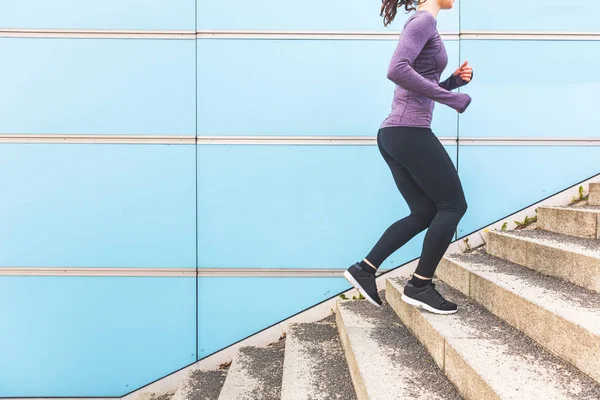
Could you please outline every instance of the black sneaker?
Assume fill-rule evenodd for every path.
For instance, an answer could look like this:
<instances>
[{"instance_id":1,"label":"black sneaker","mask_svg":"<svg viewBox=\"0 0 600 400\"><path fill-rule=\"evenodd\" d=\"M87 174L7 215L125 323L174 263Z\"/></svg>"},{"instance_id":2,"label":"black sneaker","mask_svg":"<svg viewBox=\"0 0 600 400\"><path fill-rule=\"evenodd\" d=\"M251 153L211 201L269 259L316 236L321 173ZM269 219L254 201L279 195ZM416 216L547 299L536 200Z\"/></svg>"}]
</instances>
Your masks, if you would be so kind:
<instances>
[{"instance_id":1,"label":"black sneaker","mask_svg":"<svg viewBox=\"0 0 600 400\"><path fill-rule=\"evenodd\" d=\"M378 294L375 279L375 274L365 272L357 262L344 272L344 277L368 300L373 304L378 307L382 306L382 301Z\"/></svg>"},{"instance_id":2,"label":"black sneaker","mask_svg":"<svg viewBox=\"0 0 600 400\"><path fill-rule=\"evenodd\" d=\"M446 300L435 288L435 283L432 282L424 287L420 288L415 287L409 280L404 288L404 292L402 298L405 302L414 306L419 307L436 314L452 314L457 312L457 306L456 304Z\"/></svg>"}]
</instances>

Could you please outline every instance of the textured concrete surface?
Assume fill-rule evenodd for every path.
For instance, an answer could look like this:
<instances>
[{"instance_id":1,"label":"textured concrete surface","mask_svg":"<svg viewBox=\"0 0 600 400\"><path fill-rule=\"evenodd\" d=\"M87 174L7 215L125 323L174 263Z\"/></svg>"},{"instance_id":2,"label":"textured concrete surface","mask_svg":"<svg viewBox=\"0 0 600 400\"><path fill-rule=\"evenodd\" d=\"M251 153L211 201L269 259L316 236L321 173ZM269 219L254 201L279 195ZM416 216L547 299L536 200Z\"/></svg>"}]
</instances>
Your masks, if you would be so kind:
<instances>
[{"instance_id":1,"label":"textured concrete surface","mask_svg":"<svg viewBox=\"0 0 600 400\"><path fill-rule=\"evenodd\" d=\"M199 370L192 371L182 384L175 394L172 400L218 400L222 388L227 375L227 369L222 369L218 370L203 371Z\"/></svg>"},{"instance_id":2,"label":"textured concrete surface","mask_svg":"<svg viewBox=\"0 0 600 400\"><path fill-rule=\"evenodd\" d=\"M336 325L334 322L306 323L295 324L291 326L286 338L286 342L281 400L325 400L334 399L355 400L356 396ZM326 320L330 321L336 316L332 316Z\"/></svg>"},{"instance_id":3,"label":"textured concrete surface","mask_svg":"<svg viewBox=\"0 0 600 400\"><path fill-rule=\"evenodd\" d=\"M438 315L416 309L402 301L397 294L401 293L404 285L403 281L392 279L388 281L386 292L396 292L395 296L388 296L388 300L393 309L398 311L398 315L410 315L410 319L405 322L417 338L421 339L424 335L431 335L431 331L422 332L417 321L429 325L437 335L443 339L444 347L444 372L456 386L464 398L476 400L495 399L535 400L544 399L600 399L600 385L589 377L556 356L461 293L439 281L437 283L440 292L446 297L459 305L459 312L451 315ZM417 313L406 313L402 308L413 308Z\"/></svg>"},{"instance_id":4,"label":"textured concrete surface","mask_svg":"<svg viewBox=\"0 0 600 400\"><path fill-rule=\"evenodd\" d=\"M284 356L285 340L282 340L267 347L262 348L256 347L243 347L239 351L231 366L218 400L279 400L281 393L282 376Z\"/></svg>"},{"instance_id":5,"label":"textured concrete surface","mask_svg":"<svg viewBox=\"0 0 600 400\"><path fill-rule=\"evenodd\" d=\"M581 238L539 230L517 230L504 232L492 231L488 232L487 253L535 270L543 274L560 278L567 281L595 291L600 292L600 241L596 239Z\"/></svg>"},{"instance_id":6,"label":"textured concrete surface","mask_svg":"<svg viewBox=\"0 0 600 400\"><path fill-rule=\"evenodd\" d=\"M589 193L588 204L591 205L600 206L600 182L593 182L589 184Z\"/></svg>"},{"instance_id":7,"label":"textured concrete surface","mask_svg":"<svg viewBox=\"0 0 600 400\"><path fill-rule=\"evenodd\" d=\"M587 238L599 238L598 234L599 232L598 224L600 220L600 207L581 207L574 206L570 207L538 207L538 228L544 230L562 234Z\"/></svg>"},{"instance_id":8,"label":"textured concrete surface","mask_svg":"<svg viewBox=\"0 0 600 400\"><path fill-rule=\"evenodd\" d=\"M421 399L461 399L455 389L445 377L426 350L400 321L388 304L378 309L365 301L350 301L338 302L337 324L351 372L357 395L360 400ZM385 298L385 292L380 294Z\"/></svg>"},{"instance_id":9,"label":"textured concrete surface","mask_svg":"<svg viewBox=\"0 0 600 400\"><path fill-rule=\"evenodd\" d=\"M456 254L445 258L439 275L449 286L454 286L454 282L445 279L447 270L460 269L470 275L470 289L469 296L490 311L595 379L600 382L600 294L563 281L559 279L542 275L524 267L490 255L481 250L470 254Z\"/></svg>"}]
</instances>

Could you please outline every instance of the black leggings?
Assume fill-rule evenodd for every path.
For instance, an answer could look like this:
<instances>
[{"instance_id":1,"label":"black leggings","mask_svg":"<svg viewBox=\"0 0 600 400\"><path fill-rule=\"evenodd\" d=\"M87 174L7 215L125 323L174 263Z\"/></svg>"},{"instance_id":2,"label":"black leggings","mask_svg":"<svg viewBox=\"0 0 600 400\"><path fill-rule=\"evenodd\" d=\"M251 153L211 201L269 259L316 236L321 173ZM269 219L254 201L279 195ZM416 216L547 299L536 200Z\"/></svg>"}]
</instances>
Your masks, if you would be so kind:
<instances>
[{"instance_id":1,"label":"black leggings","mask_svg":"<svg viewBox=\"0 0 600 400\"><path fill-rule=\"evenodd\" d=\"M387 127L379 130L377 139L379 150L390 168L397 187L406 201L411 211L410 215L392 224L385 232L366 258L369 262L378 267L393 253L417 234L428 228L424 241L421 256L415 273L426 278L432 278L437 266L452 240L453 235L460 220L467 210L467 205L457 172L448 154L439 140L429 128L405 127Z\"/></svg>"}]
</instances>

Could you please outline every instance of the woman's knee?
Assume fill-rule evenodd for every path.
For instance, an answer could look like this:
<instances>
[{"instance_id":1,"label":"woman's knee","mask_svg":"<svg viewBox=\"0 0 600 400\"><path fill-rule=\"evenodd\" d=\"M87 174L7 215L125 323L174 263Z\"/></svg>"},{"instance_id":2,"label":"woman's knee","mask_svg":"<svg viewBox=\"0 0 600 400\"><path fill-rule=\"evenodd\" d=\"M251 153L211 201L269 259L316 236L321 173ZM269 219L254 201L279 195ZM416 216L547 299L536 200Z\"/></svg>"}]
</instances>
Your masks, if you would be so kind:
<instances>
[{"instance_id":1,"label":"woman's knee","mask_svg":"<svg viewBox=\"0 0 600 400\"><path fill-rule=\"evenodd\" d=\"M466 213L468 206L466 201L464 197L462 197L457 199L441 205L438 205L437 208L438 212L449 212L458 214L462 216Z\"/></svg>"},{"instance_id":2,"label":"woman's knee","mask_svg":"<svg viewBox=\"0 0 600 400\"><path fill-rule=\"evenodd\" d=\"M435 217L438 211L436 207L432 207L432 208L425 210L415 211L411 211L410 217L415 219L422 223L424 227L428 227L431 223Z\"/></svg>"}]
</instances>

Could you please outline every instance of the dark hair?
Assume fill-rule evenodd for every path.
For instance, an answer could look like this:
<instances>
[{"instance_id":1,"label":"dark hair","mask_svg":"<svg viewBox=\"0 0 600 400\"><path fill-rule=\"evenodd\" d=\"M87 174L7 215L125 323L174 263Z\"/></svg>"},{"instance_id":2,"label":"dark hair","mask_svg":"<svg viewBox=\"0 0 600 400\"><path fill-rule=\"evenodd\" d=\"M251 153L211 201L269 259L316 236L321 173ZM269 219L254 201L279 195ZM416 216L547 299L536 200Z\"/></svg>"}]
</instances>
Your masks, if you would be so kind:
<instances>
[{"instance_id":1,"label":"dark hair","mask_svg":"<svg viewBox=\"0 0 600 400\"><path fill-rule=\"evenodd\" d=\"M389 25L394 19L396 15L398 8L404 6L406 12L415 11L417 6L425 2L427 0L382 0L382 4L380 16L384 17L384 26Z\"/></svg>"}]
</instances>

